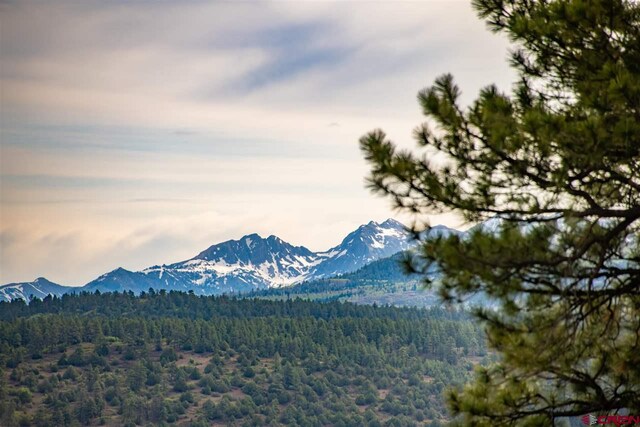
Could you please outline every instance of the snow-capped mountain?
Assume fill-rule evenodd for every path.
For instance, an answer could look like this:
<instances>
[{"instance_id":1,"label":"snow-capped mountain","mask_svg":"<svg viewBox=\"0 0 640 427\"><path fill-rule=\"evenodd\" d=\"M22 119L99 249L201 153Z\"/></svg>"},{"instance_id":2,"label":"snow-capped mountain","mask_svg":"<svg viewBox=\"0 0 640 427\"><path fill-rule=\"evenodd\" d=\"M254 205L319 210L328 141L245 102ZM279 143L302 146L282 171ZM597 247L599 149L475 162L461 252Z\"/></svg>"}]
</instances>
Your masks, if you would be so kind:
<instances>
[{"instance_id":1,"label":"snow-capped mountain","mask_svg":"<svg viewBox=\"0 0 640 427\"><path fill-rule=\"evenodd\" d=\"M361 226L345 237L341 244L327 251L318 254L324 260L312 269L311 278L321 278L334 276L354 271L373 261L390 256L406 249L415 244L415 242L402 224L391 218L380 224L373 221Z\"/></svg>"},{"instance_id":2,"label":"snow-capped mountain","mask_svg":"<svg viewBox=\"0 0 640 427\"><path fill-rule=\"evenodd\" d=\"M287 286L307 279L310 268L325 260L304 247L290 245L274 235L264 238L255 233L236 240L227 241L210 247L190 260L170 265L156 266L145 269L141 273L161 283L165 287L173 289L183 287L187 287L199 293L211 293L212 288L218 292L240 292L258 288Z\"/></svg>"},{"instance_id":3,"label":"snow-capped mountain","mask_svg":"<svg viewBox=\"0 0 640 427\"><path fill-rule=\"evenodd\" d=\"M373 222L361 226L345 238L340 245L323 252L313 252L303 246L294 246L273 235L266 238L253 234L245 236L238 240L231 240L212 246L189 260L174 264L150 267L140 272L160 284L154 288L187 289L204 294L228 292L242 292L261 288L289 286L307 280L338 275L354 271L371 262L394 254L408 248L412 243L411 236L400 223L394 220L388 220L380 224Z\"/></svg>"},{"instance_id":4,"label":"snow-capped mountain","mask_svg":"<svg viewBox=\"0 0 640 427\"><path fill-rule=\"evenodd\" d=\"M68 292L69 287L62 286L52 282L44 278L40 277L32 282L14 283L0 286L0 301L10 301L14 299L21 299L28 302L32 296L42 299L49 295L53 295L60 296Z\"/></svg>"},{"instance_id":5,"label":"snow-capped mountain","mask_svg":"<svg viewBox=\"0 0 640 427\"><path fill-rule=\"evenodd\" d=\"M83 291L94 292L131 291L138 293L149 289L162 290L192 291L197 294L204 295L249 291L259 289L290 286L304 281L335 276L352 272L376 260L388 257L405 250L416 244L412 234L400 223L391 218L381 223L371 221L347 235L340 244L326 251L313 252L303 246L294 246L273 235L264 238L257 234L246 235L238 240L231 240L214 245L188 260L168 265L153 266L137 272L118 268L101 276L82 287L59 287L51 290L33 287L35 296L42 297L49 293L59 295L68 292ZM28 284L15 284L3 286L8 289L0 294L0 300L10 300L14 298L28 299L29 287L38 281ZM422 238L457 231L441 226L430 229ZM27 289L26 295L22 289Z\"/></svg>"}]
</instances>

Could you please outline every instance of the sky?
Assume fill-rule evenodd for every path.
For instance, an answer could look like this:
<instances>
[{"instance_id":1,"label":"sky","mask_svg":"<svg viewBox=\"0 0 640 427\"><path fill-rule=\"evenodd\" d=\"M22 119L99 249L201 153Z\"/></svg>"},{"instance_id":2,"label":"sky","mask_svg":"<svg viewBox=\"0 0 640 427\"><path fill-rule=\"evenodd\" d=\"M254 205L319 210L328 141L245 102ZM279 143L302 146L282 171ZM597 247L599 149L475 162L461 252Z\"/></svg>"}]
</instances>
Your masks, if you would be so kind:
<instances>
[{"instance_id":1,"label":"sky","mask_svg":"<svg viewBox=\"0 0 640 427\"><path fill-rule=\"evenodd\" d=\"M363 183L369 169L358 149L358 139L371 129L382 128L397 144L412 147L411 130L423 121L415 95L442 73L452 72L463 93L463 102L470 103L482 87L493 83L508 91L514 78L507 61L509 41L488 31L466 0L334 2L67 1L39 2L7 0L0 2L0 283L31 281L40 276L64 285L80 286L119 266L131 270L189 259L212 244L256 232L265 236L274 234L288 242L315 250L329 249L360 224L394 217L408 224L414 219L392 209L390 201L371 194ZM426 218L433 224L464 227L453 214Z\"/></svg>"}]
</instances>

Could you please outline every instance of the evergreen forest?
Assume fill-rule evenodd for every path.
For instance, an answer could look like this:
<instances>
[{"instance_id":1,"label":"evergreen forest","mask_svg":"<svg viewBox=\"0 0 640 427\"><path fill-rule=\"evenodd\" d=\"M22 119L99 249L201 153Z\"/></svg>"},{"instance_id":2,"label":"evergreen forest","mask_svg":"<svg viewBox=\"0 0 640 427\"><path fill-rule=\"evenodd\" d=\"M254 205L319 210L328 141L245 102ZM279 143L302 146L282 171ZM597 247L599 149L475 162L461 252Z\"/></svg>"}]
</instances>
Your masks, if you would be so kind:
<instances>
[{"instance_id":1,"label":"evergreen forest","mask_svg":"<svg viewBox=\"0 0 640 427\"><path fill-rule=\"evenodd\" d=\"M28 304L21 300L0 304L0 426L150 425L208 426L213 425L259 426L264 425L315 426L387 426L440 425L448 419L443 392L468 380L475 367L488 357L481 328L465 311L439 308L424 309L358 305L335 301L322 303L299 299L268 300L264 299L198 296L177 292L155 292L151 290L138 296L131 293L82 293L33 300Z\"/></svg>"}]
</instances>

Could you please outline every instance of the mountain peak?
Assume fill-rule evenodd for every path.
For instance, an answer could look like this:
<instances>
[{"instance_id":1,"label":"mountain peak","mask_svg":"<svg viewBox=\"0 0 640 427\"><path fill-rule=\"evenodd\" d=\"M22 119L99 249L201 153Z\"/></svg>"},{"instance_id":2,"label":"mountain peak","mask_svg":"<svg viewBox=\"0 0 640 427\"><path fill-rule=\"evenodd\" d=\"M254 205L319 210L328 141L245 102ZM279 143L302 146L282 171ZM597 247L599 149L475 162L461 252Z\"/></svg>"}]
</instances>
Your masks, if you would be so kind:
<instances>
[{"instance_id":1,"label":"mountain peak","mask_svg":"<svg viewBox=\"0 0 640 427\"><path fill-rule=\"evenodd\" d=\"M121 276L127 274L132 274L134 273L121 267L117 267L117 268L110 271L102 275L95 280L99 280L112 276Z\"/></svg>"},{"instance_id":2,"label":"mountain peak","mask_svg":"<svg viewBox=\"0 0 640 427\"><path fill-rule=\"evenodd\" d=\"M258 239L263 240L263 237L261 236L257 233L253 233L245 235L239 240L242 241L249 239Z\"/></svg>"},{"instance_id":3,"label":"mountain peak","mask_svg":"<svg viewBox=\"0 0 640 427\"><path fill-rule=\"evenodd\" d=\"M242 242L249 241L256 241L265 240L260 234L256 233L252 233L250 234L244 235L243 237L238 240Z\"/></svg>"},{"instance_id":4,"label":"mountain peak","mask_svg":"<svg viewBox=\"0 0 640 427\"><path fill-rule=\"evenodd\" d=\"M34 296L41 299L45 298L48 295L54 295L59 297L73 289L73 288L63 286L52 282L43 277L37 277L33 282L12 283L0 286L0 301L10 301L16 299L21 299L27 302Z\"/></svg>"},{"instance_id":5,"label":"mountain peak","mask_svg":"<svg viewBox=\"0 0 640 427\"><path fill-rule=\"evenodd\" d=\"M382 225L380 226L395 228L400 228L404 229L405 227L403 224L396 220L392 218L389 218L379 225Z\"/></svg>"},{"instance_id":6,"label":"mountain peak","mask_svg":"<svg viewBox=\"0 0 640 427\"><path fill-rule=\"evenodd\" d=\"M403 230L407 228L403 224L393 218L389 218L384 221L380 223L372 220L365 224L361 225L358 229L378 229L383 228L390 229L388 228L397 229L401 229Z\"/></svg>"},{"instance_id":7,"label":"mountain peak","mask_svg":"<svg viewBox=\"0 0 640 427\"><path fill-rule=\"evenodd\" d=\"M240 240L240 242L244 243L250 250L254 248L255 247L257 242L260 242L266 240L260 236L260 235L256 233L254 233L247 235L243 236Z\"/></svg>"},{"instance_id":8,"label":"mountain peak","mask_svg":"<svg viewBox=\"0 0 640 427\"><path fill-rule=\"evenodd\" d=\"M325 252L327 260L316 267L313 274L317 277L326 277L351 272L375 260L387 257L410 247L413 243L411 235L400 222L392 219L388 219L381 224L374 221L362 225L346 236L339 245Z\"/></svg>"}]
</instances>

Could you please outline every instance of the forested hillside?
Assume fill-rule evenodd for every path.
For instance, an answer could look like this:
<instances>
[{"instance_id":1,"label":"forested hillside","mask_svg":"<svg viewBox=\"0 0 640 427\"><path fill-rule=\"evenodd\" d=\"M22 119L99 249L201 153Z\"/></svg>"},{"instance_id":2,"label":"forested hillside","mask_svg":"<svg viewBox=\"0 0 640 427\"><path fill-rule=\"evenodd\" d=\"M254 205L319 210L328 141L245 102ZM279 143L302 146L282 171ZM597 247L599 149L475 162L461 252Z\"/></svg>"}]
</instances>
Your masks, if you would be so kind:
<instances>
[{"instance_id":1,"label":"forested hillside","mask_svg":"<svg viewBox=\"0 0 640 427\"><path fill-rule=\"evenodd\" d=\"M22 302L0 303L0 425L239 425L437 425L447 418L441 394L446 387L466 381L474 364L481 362L486 353L481 330L464 312L368 306L334 302L320 303L298 300L275 301L221 297L204 297L174 292L150 292L137 297L132 294L82 294L36 300L27 305Z\"/></svg>"}]
</instances>

